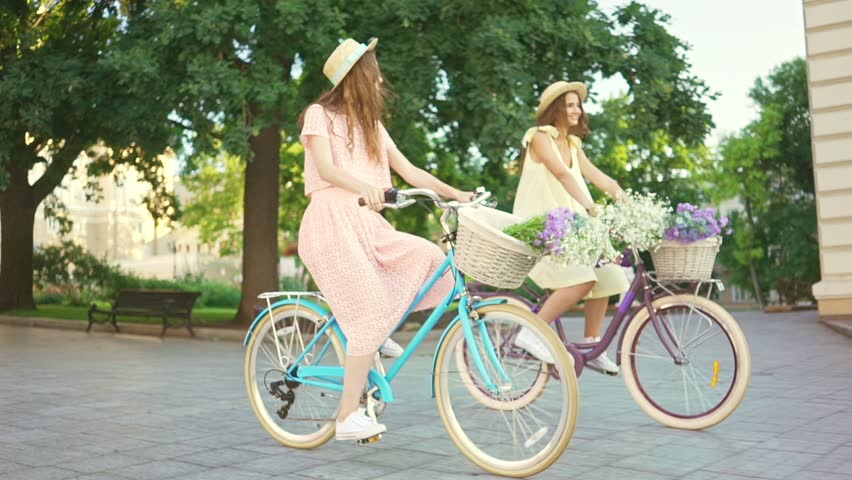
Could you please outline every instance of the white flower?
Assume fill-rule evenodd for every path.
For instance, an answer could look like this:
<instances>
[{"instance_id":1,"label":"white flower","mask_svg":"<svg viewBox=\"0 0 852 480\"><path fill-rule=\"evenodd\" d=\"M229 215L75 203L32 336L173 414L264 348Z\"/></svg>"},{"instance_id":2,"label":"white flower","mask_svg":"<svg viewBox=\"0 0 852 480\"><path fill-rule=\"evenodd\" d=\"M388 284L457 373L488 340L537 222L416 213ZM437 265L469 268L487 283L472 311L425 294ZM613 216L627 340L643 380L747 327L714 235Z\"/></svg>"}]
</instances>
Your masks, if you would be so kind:
<instances>
[{"instance_id":1,"label":"white flower","mask_svg":"<svg viewBox=\"0 0 852 480\"><path fill-rule=\"evenodd\" d=\"M587 266L594 266L601 260L610 261L616 258L617 254L610 240L608 227L597 218L581 217L574 220L576 228L573 234L568 235L562 242L563 252L558 255L552 255L554 260L562 264L577 264Z\"/></svg>"},{"instance_id":2,"label":"white flower","mask_svg":"<svg viewBox=\"0 0 852 480\"><path fill-rule=\"evenodd\" d=\"M661 242L667 217L672 211L665 201L658 199L654 193L644 194L628 191L626 197L622 200L606 206L601 217L602 222L607 225L613 238L635 248L640 251L651 250Z\"/></svg>"}]
</instances>

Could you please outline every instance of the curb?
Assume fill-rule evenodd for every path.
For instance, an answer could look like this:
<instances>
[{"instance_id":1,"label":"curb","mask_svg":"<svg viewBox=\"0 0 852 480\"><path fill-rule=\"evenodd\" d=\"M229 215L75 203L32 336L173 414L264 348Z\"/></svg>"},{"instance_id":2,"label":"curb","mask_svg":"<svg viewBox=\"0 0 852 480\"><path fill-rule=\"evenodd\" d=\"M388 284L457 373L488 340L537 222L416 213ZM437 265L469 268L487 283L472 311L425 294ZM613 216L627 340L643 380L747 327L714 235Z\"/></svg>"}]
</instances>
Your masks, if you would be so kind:
<instances>
[{"instance_id":1,"label":"curb","mask_svg":"<svg viewBox=\"0 0 852 480\"><path fill-rule=\"evenodd\" d=\"M82 320L67 320L38 317L17 317L0 315L0 324L24 327L34 327L85 332L89 322ZM91 332L103 333L139 335L160 337L163 325L153 324L129 323L118 322L120 332L115 332L110 324L93 324ZM194 326L195 338L203 340L216 341L237 341L242 342L245 336L245 331L241 329L228 329L209 327ZM176 327L167 329L165 338L193 338L185 327Z\"/></svg>"},{"instance_id":2,"label":"curb","mask_svg":"<svg viewBox=\"0 0 852 480\"><path fill-rule=\"evenodd\" d=\"M120 332L115 332L110 324L97 323L93 324L91 333L104 333L116 335L134 335L151 336L161 338L174 338L195 339L209 341L226 341L243 342L246 334L246 329L228 329L212 327L192 326L196 336L191 336L185 327L168 328L165 337L160 337L162 325L158 324L124 323L118 322ZM82 320L68 320L39 317L17 317L0 315L0 325L6 325L22 327L34 327L52 329L78 331L85 334L89 322ZM414 337L417 332L418 324L412 322L405 325L397 332L392 337L399 341L408 341ZM426 335L426 339L437 339L444 332L440 325Z\"/></svg>"},{"instance_id":3,"label":"curb","mask_svg":"<svg viewBox=\"0 0 852 480\"><path fill-rule=\"evenodd\" d=\"M837 317L825 316L827 317L820 317L820 322L821 322L833 330L852 338L852 317L845 316Z\"/></svg>"}]
</instances>

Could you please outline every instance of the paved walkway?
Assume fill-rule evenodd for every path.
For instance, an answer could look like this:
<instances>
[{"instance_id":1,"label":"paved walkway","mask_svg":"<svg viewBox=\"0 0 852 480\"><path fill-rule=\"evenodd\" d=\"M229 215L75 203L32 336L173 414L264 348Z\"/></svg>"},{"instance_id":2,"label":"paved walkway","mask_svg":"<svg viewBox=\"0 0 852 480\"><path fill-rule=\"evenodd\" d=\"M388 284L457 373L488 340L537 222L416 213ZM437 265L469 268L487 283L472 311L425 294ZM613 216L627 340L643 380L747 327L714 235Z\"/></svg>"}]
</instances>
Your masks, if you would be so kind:
<instances>
[{"instance_id":1,"label":"paved walkway","mask_svg":"<svg viewBox=\"0 0 852 480\"><path fill-rule=\"evenodd\" d=\"M394 384L399 401L389 407L383 419L390 429L384 440L368 448L334 442L313 451L293 451L280 446L263 432L248 406L242 378L243 348L237 343L65 331L0 325L0 479L178 479L229 480L285 478L370 479L437 479L490 478L460 455L445 434L431 399L428 378L433 345L426 345ZM621 380L589 372L581 378L582 409L575 438L558 463L535 478L632 479L852 479L852 340L817 322L815 311L783 314L737 313L752 347L754 369L751 388L739 410L723 424L704 432L686 432L665 428L650 420L631 400ZM580 332L580 319L571 319L571 331Z\"/></svg>"}]
</instances>

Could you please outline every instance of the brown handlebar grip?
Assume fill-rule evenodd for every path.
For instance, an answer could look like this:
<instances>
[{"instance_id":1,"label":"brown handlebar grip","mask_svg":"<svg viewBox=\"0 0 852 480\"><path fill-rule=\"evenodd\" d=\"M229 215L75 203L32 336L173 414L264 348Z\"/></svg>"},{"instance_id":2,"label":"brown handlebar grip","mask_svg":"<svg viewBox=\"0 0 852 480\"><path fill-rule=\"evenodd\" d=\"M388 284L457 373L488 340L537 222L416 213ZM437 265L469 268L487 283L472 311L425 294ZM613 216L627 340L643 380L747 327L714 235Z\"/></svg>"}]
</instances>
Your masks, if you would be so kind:
<instances>
[{"instance_id":1,"label":"brown handlebar grip","mask_svg":"<svg viewBox=\"0 0 852 480\"><path fill-rule=\"evenodd\" d=\"M398 190L394 188L390 188L384 192L384 203L396 203L398 195ZM366 200L362 197L358 199L358 206L366 206Z\"/></svg>"}]
</instances>

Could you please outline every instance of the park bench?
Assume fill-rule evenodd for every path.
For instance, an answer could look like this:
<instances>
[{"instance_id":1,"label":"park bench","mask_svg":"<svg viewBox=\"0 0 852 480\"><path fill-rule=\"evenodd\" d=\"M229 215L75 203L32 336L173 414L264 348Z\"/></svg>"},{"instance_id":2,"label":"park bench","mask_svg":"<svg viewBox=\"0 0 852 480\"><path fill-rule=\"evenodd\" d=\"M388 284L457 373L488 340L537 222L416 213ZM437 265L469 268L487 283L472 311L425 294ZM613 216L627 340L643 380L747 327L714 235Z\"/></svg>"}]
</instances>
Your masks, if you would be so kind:
<instances>
[{"instance_id":1,"label":"park bench","mask_svg":"<svg viewBox=\"0 0 852 480\"><path fill-rule=\"evenodd\" d=\"M183 320L183 325L174 326L185 326L194 337L191 322L193 308L196 300L202 292L192 291L164 290L134 290L126 289L119 291L117 299L109 310L98 309L94 303L88 312L88 318L89 322L87 332L91 329L93 322L110 322L115 330L119 331L116 321L116 316L133 316L162 318L163 324L161 336L164 336L169 325L169 319ZM100 319L95 316L106 316Z\"/></svg>"}]
</instances>

